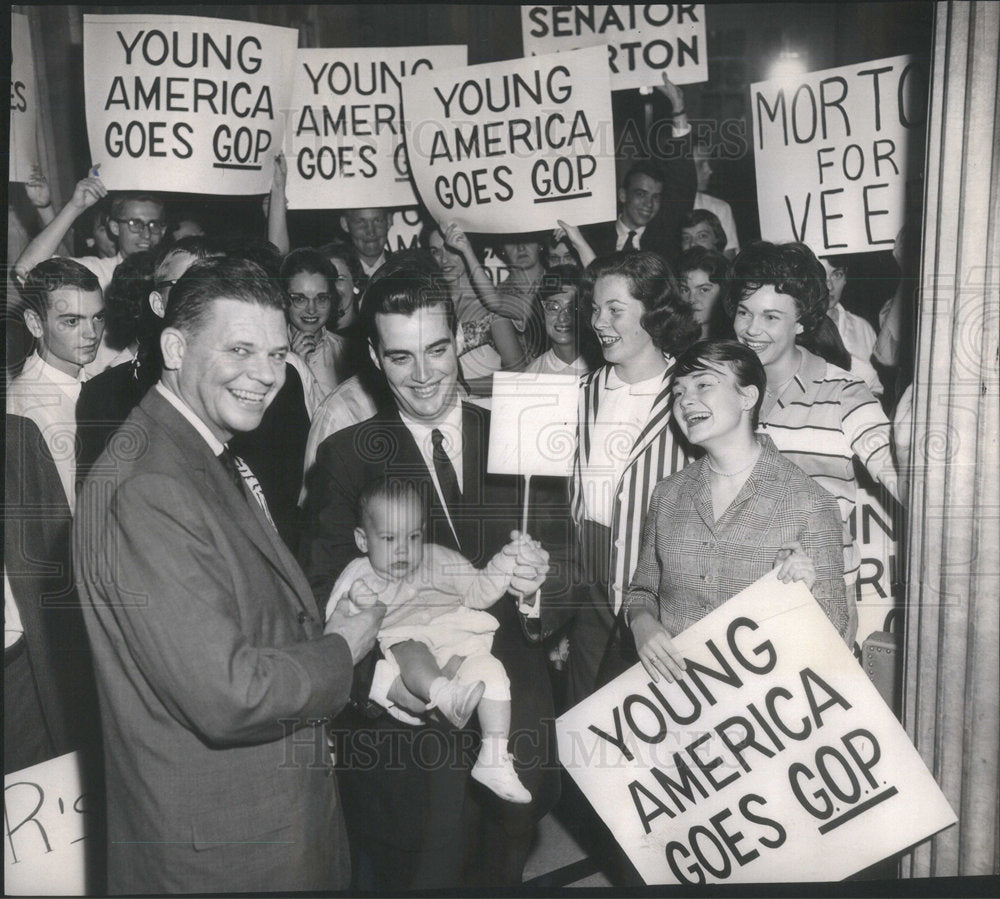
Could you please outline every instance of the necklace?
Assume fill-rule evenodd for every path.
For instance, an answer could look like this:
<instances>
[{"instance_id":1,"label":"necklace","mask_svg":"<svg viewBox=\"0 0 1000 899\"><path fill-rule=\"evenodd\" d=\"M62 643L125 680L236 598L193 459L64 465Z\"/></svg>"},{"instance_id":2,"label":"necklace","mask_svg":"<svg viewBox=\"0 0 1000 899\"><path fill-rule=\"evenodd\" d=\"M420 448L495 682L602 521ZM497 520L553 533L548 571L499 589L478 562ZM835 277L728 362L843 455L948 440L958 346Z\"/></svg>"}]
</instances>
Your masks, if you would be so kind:
<instances>
[{"instance_id":1,"label":"necklace","mask_svg":"<svg viewBox=\"0 0 1000 899\"><path fill-rule=\"evenodd\" d=\"M706 456L706 462L710 470L714 473L725 478L733 478L751 469L758 461L760 454L759 447L751 462L742 468L732 472L723 472L713 466L710 460Z\"/></svg>"}]
</instances>

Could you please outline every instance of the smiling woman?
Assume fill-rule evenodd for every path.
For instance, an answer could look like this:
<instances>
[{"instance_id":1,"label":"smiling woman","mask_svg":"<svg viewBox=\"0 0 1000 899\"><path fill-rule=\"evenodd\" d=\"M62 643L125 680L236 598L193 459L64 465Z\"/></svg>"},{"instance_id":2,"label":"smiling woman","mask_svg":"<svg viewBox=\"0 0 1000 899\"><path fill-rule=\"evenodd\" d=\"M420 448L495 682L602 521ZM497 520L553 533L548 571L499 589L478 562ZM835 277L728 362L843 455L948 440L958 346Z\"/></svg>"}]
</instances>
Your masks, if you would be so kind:
<instances>
[{"instance_id":1,"label":"smiling woman","mask_svg":"<svg viewBox=\"0 0 1000 899\"><path fill-rule=\"evenodd\" d=\"M669 267L659 255L649 252L618 253L595 261L587 268L586 295L590 297L592 325L599 339L606 364L584 380L578 419L577 452L573 482L573 510L586 570L586 585L570 634L569 701L573 705L595 690L601 662L638 555L639 541L650 492L660 479L682 467L688 459L670 431L669 382L674 356L697 338L698 328Z\"/></svg>"},{"instance_id":2,"label":"smiling woman","mask_svg":"<svg viewBox=\"0 0 1000 899\"><path fill-rule=\"evenodd\" d=\"M673 637L775 567L782 582L804 581L842 636L848 633L851 618L844 581L839 508L833 497L779 454L768 437L754 435L768 379L756 352L735 341L699 341L677 359L673 380L674 417L688 441L704 450L706 456L658 484L652 496L638 562L624 606L640 660L651 677L679 677L683 664L671 641Z\"/></svg>"}]
</instances>

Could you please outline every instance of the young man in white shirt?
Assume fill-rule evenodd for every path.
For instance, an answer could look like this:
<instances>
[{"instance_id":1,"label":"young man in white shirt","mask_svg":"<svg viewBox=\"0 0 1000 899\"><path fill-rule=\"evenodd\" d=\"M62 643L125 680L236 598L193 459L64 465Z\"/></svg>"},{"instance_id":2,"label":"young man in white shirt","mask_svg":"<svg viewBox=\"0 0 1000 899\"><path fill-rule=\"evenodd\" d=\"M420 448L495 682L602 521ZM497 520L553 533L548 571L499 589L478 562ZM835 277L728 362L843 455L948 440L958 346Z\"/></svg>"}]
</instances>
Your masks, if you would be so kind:
<instances>
[{"instance_id":1,"label":"young man in white shirt","mask_svg":"<svg viewBox=\"0 0 1000 899\"><path fill-rule=\"evenodd\" d=\"M845 347L852 357L851 371L865 382L875 397L882 397L883 386L871 361L876 342L875 329L862 317L846 310L841 303L848 276L848 256L829 256L820 258L826 272L829 304L827 314L835 323Z\"/></svg>"},{"instance_id":2,"label":"young man in white shirt","mask_svg":"<svg viewBox=\"0 0 1000 899\"><path fill-rule=\"evenodd\" d=\"M95 358L105 327L104 299L97 277L88 269L74 260L56 257L42 262L30 271L22 289L24 304L23 316L27 329L38 342L37 349L27 359L20 375L10 383L7 393L7 412L29 418L35 422L46 441L54 460L71 510L75 504L75 471L76 404L84 377L83 367Z\"/></svg>"}]
</instances>

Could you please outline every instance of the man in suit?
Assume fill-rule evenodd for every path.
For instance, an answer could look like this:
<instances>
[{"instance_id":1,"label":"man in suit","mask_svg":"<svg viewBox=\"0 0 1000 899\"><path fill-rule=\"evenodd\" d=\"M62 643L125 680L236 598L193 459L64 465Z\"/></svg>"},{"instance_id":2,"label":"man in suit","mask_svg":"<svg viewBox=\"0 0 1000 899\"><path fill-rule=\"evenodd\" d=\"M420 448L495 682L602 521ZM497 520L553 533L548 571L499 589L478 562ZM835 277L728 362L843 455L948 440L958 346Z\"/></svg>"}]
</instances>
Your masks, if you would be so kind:
<instances>
[{"instance_id":1,"label":"man in suit","mask_svg":"<svg viewBox=\"0 0 1000 899\"><path fill-rule=\"evenodd\" d=\"M684 215L692 210L697 187L697 178L691 142L691 130L685 108L682 90L664 77L664 84L656 87L670 101L673 112L671 123L672 137L656 148L660 160L647 159L636 162L628 170L618 191L621 210L618 220L581 227L581 232L597 257L620 251L650 251L658 253L673 265L679 255L680 223ZM651 143L656 135L650 134Z\"/></svg>"},{"instance_id":2,"label":"man in suit","mask_svg":"<svg viewBox=\"0 0 1000 899\"><path fill-rule=\"evenodd\" d=\"M160 340L164 372L125 423L145 437L145 451L111 466L101 457L83 488L74 529L76 575L93 650L103 723L108 806L109 888L112 893L205 893L343 889L349 881L346 839L323 726L347 701L355 662L371 649L384 608L349 616L336 610L323 635L320 616L301 570L278 536L253 472L225 446L234 434L254 429L283 383L288 346L282 296L260 267L247 261L221 258L197 262L173 285Z\"/></svg>"},{"instance_id":3,"label":"man in suit","mask_svg":"<svg viewBox=\"0 0 1000 899\"><path fill-rule=\"evenodd\" d=\"M528 532L545 547L548 559L537 559L545 578L524 558L514 588L529 597L541 583L540 629L528 634L513 597L504 597L489 610L500 621L491 652L503 663L511 683L512 721L510 749L520 778L532 795L532 803L521 806L499 800L471 783L468 774L475 755L477 735L433 722L412 726L386 714L371 699L417 713L424 707L382 682L378 664L373 675L357 673L354 701L345 719L338 759L352 844L372 867L372 882L355 886L391 890L519 884L535 824L559 798L559 776L554 754L552 699L541 646L530 639L549 633L567 617L572 577L569 552L571 528L565 493L560 497L551 482L536 489L533 481ZM366 421L331 435L318 448L316 463L310 475L300 555L319 604L326 602L337 576L357 553L354 537L357 498L365 484L386 474L412 480L428 500L427 540L458 550L479 568L507 542L520 521L523 498L518 479L486 474L490 416L483 409L459 400L454 309L430 272L413 267L371 282L362 313L373 359L388 383L395 405ZM463 861L473 873L463 877Z\"/></svg>"}]
</instances>

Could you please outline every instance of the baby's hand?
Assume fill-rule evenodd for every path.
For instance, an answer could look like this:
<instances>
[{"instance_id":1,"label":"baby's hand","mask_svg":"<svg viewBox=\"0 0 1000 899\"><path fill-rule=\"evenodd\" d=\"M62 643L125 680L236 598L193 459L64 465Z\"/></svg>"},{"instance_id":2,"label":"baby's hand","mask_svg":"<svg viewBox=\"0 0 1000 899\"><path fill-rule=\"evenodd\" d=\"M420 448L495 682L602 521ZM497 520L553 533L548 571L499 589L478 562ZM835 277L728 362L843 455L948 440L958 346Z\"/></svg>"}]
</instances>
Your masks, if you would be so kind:
<instances>
[{"instance_id":1,"label":"baby's hand","mask_svg":"<svg viewBox=\"0 0 1000 899\"><path fill-rule=\"evenodd\" d=\"M349 590L348 595L350 599L355 605L359 609L371 608L378 600L377 593L370 588L363 580L359 579L354 581Z\"/></svg>"}]
</instances>

